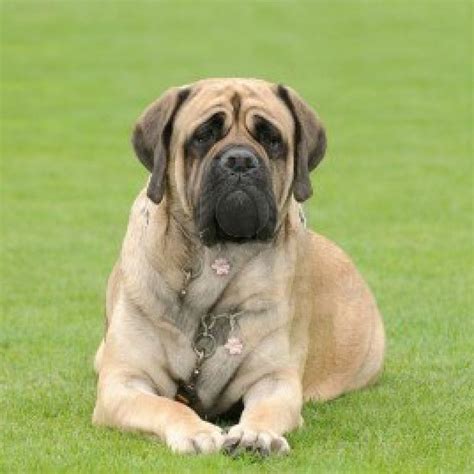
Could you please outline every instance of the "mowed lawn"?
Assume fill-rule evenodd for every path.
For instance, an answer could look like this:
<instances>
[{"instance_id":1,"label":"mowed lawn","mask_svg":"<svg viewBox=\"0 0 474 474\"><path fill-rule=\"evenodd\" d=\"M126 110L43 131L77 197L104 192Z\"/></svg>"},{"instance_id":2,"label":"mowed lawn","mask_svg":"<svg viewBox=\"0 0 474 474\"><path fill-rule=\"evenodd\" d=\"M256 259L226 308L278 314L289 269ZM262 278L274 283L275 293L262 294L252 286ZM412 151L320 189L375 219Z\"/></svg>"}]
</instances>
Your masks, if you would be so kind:
<instances>
[{"instance_id":1,"label":"mowed lawn","mask_svg":"<svg viewBox=\"0 0 474 474\"><path fill-rule=\"evenodd\" d=\"M473 208L471 57L472 4L448 0L439 2L169 2L53 2L3 1L1 5L2 93L1 363L0 460L2 472L276 472L401 472L472 472L473 381ZM132 200L143 184L146 173L134 157L129 142L131 125L145 106L167 87L208 76L259 76L294 86L318 111L326 125L329 143L327 158L313 176L315 195L306 207L310 225L347 249L375 292L386 323L388 346L384 376L375 388L342 397L334 402L305 407L305 427L289 436L292 452L287 458L261 459L248 455L233 460L223 455L178 457L147 436L94 428L90 421L95 398L95 379L91 362L103 330L104 284L119 250Z\"/></svg>"}]
</instances>

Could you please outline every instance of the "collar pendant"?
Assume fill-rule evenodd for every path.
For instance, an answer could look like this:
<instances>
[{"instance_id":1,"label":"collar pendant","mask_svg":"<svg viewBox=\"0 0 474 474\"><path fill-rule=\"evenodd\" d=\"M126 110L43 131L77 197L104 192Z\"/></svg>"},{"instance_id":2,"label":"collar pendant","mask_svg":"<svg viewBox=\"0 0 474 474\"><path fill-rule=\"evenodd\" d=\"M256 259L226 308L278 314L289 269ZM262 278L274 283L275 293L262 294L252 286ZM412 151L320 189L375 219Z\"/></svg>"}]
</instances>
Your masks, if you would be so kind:
<instances>
[{"instance_id":1,"label":"collar pendant","mask_svg":"<svg viewBox=\"0 0 474 474\"><path fill-rule=\"evenodd\" d=\"M211 265L211 267L218 276L224 276L229 274L230 270L230 265L229 261L225 258L216 258L214 262Z\"/></svg>"},{"instance_id":2,"label":"collar pendant","mask_svg":"<svg viewBox=\"0 0 474 474\"><path fill-rule=\"evenodd\" d=\"M242 352L243 348L243 344L241 340L239 338L235 337L229 337L224 347L230 355L240 355Z\"/></svg>"}]
</instances>

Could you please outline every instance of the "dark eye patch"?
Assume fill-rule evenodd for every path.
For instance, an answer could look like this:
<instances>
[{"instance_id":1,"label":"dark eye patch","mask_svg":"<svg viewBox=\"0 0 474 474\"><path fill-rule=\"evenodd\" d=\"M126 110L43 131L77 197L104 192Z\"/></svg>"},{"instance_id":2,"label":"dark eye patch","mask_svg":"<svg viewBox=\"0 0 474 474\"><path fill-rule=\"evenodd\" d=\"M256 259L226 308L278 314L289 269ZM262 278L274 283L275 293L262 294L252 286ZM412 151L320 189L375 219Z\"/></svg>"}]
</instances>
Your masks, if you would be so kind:
<instances>
[{"instance_id":1,"label":"dark eye patch","mask_svg":"<svg viewBox=\"0 0 474 474\"><path fill-rule=\"evenodd\" d=\"M280 132L274 125L264 118L260 116L256 116L255 118L253 135L256 139L265 149L270 158L280 158L286 156L286 145L284 142Z\"/></svg>"},{"instance_id":2,"label":"dark eye patch","mask_svg":"<svg viewBox=\"0 0 474 474\"><path fill-rule=\"evenodd\" d=\"M191 151L193 155L204 156L215 143L223 137L224 133L224 125L225 117L223 113L216 113L203 123L199 125L192 135L187 144L188 151Z\"/></svg>"}]
</instances>

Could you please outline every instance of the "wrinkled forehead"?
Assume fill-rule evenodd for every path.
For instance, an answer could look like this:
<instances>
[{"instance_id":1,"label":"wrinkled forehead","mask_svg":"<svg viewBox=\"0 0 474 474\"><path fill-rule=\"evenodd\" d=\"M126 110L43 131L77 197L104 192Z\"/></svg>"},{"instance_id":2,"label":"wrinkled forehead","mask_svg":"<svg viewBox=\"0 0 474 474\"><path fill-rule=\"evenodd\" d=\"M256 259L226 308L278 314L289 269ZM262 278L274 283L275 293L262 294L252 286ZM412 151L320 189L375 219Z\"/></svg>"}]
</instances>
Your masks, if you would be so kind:
<instances>
[{"instance_id":1,"label":"wrinkled forehead","mask_svg":"<svg viewBox=\"0 0 474 474\"><path fill-rule=\"evenodd\" d=\"M188 133L195 129L198 125L217 112L226 112L227 117L247 122L252 115L260 115L275 124L279 129L291 134L293 133L294 125L290 111L276 94L276 85L258 80L230 79L212 79L198 82L191 86L191 93L188 99L180 110L175 121L175 128Z\"/></svg>"}]
</instances>

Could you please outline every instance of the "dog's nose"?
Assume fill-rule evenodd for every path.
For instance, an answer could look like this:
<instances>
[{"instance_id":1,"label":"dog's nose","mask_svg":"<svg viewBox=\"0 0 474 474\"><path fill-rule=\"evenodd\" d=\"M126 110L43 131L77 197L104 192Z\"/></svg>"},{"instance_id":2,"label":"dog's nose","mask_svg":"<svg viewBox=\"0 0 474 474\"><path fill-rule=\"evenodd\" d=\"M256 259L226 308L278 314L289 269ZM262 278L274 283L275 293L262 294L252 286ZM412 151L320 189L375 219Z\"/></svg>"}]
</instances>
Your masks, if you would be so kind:
<instances>
[{"instance_id":1,"label":"dog's nose","mask_svg":"<svg viewBox=\"0 0 474 474\"><path fill-rule=\"evenodd\" d=\"M245 147L240 146L236 146L230 148L223 153L219 161L221 166L230 170L236 172L244 173L252 169L257 167L259 163L257 157L252 151Z\"/></svg>"}]
</instances>

